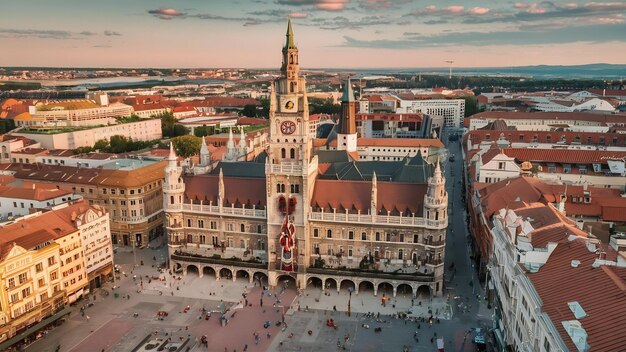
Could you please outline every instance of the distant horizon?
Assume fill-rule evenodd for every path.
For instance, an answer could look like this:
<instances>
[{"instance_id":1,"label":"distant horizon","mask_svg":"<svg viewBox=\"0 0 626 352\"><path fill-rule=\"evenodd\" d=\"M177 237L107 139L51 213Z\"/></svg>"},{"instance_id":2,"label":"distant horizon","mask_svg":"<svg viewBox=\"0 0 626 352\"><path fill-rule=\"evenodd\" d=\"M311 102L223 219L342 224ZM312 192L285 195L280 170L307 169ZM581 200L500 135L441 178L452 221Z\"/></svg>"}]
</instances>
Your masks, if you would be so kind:
<instances>
[{"instance_id":1,"label":"distant horizon","mask_svg":"<svg viewBox=\"0 0 626 352\"><path fill-rule=\"evenodd\" d=\"M174 70L178 69L191 70L238 69L266 71L275 70L280 70L280 66L272 67L203 67L199 66L195 67L191 67L178 66L180 67L136 66L121 67L113 66L48 66L42 65L20 66L9 66L5 65L0 68L14 68L23 69L34 68L57 69L120 69L124 70L139 69L163 69ZM459 69L499 69L535 67L575 67L599 65L612 66L626 66L626 63L610 63L598 62L596 63L576 64L568 65L546 64L514 65L516 66L452 66L452 70ZM396 67L392 66L384 67L354 67L301 67L301 70L386 70L421 69L441 69L449 70L449 66L416 66ZM626 72L623 74L626 76Z\"/></svg>"}]
</instances>

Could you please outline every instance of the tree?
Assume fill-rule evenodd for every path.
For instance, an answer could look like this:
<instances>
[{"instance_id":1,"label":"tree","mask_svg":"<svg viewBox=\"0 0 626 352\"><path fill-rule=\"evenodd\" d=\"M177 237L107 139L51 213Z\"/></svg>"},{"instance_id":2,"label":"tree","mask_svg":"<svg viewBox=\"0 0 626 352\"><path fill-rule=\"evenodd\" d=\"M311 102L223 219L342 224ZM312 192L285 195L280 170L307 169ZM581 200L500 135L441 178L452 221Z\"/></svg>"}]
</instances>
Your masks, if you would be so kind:
<instances>
[{"instance_id":1,"label":"tree","mask_svg":"<svg viewBox=\"0 0 626 352\"><path fill-rule=\"evenodd\" d=\"M186 158L199 153L201 146L201 138L194 136L187 135L185 136L179 136L171 139L175 150L178 155Z\"/></svg>"},{"instance_id":2,"label":"tree","mask_svg":"<svg viewBox=\"0 0 626 352\"><path fill-rule=\"evenodd\" d=\"M334 104L332 98L327 99L313 98L309 98L309 107L312 114L318 114L322 113L327 114L339 114L341 111L341 104Z\"/></svg>"},{"instance_id":3,"label":"tree","mask_svg":"<svg viewBox=\"0 0 626 352\"><path fill-rule=\"evenodd\" d=\"M465 117L467 117L476 114L478 111L478 107L477 98L474 96L466 96L462 98L465 100Z\"/></svg>"},{"instance_id":4,"label":"tree","mask_svg":"<svg viewBox=\"0 0 626 352\"><path fill-rule=\"evenodd\" d=\"M248 104L246 105L245 105L242 111L242 115L248 117L256 117L257 115L257 105L252 104Z\"/></svg>"},{"instance_id":5,"label":"tree","mask_svg":"<svg viewBox=\"0 0 626 352\"><path fill-rule=\"evenodd\" d=\"M190 132L188 128L180 124L179 125L171 112L166 112L156 116L161 119L162 125L162 135L165 137L173 137L186 135Z\"/></svg>"},{"instance_id":6,"label":"tree","mask_svg":"<svg viewBox=\"0 0 626 352\"><path fill-rule=\"evenodd\" d=\"M208 126L204 125L200 127L196 127L194 130L194 135L197 137L202 137L214 134L215 133L215 129L214 126Z\"/></svg>"},{"instance_id":7,"label":"tree","mask_svg":"<svg viewBox=\"0 0 626 352\"><path fill-rule=\"evenodd\" d=\"M260 99L261 106L259 107L261 108L256 111L256 116L260 118L269 118L269 112L270 100L268 99Z\"/></svg>"},{"instance_id":8,"label":"tree","mask_svg":"<svg viewBox=\"0 0 626 352\"><path fill-rule=\"evenodd\" d=\"M103 151L108 149L109 147L109 141L106 139L100 139L94 144L93 149Z\"/></svg>"},{"instance_id":9,"label":"tree","mask_svg":"<svg viewBox=\"0 0 626 352\"><path fill-rule=\"evenodd\" d=\"M82 154L89 153L93 151L93 149L92 147L84 146L83 147L79 147L75 149L74 148L74 152L78 154Z\"/></svg>"},{"instance_id":10,"label":"tree","mask_svg":"<svg viewBox=\"0 0 626 352\"><path fill-rule=\"evenodd\" d=\"M115 135L111 137L109 144L108 151L112 153L121 153L131 151L132 147L132 139L121 135Z\"/></svg>"}]
</instances>

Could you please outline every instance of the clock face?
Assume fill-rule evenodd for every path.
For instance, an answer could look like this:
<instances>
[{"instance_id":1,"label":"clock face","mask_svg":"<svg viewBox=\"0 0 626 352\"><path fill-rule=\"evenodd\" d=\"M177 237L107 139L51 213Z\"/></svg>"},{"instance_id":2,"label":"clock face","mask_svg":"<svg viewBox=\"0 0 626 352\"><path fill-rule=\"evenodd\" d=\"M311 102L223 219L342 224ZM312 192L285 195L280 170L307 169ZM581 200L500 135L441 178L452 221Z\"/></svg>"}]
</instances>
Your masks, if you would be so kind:
<instances>
[{"instance_id":1,"label":"clock face","mask_svg":"<svg viewBox=\"0 0 626 352\"><path fill-rule=\"evenodd\" d=\"M290 121L285 121L281 123L281 132L284 134L289 135L294 133L296 129L296 125L294 122Z\"/></svg>"}]
</instances>

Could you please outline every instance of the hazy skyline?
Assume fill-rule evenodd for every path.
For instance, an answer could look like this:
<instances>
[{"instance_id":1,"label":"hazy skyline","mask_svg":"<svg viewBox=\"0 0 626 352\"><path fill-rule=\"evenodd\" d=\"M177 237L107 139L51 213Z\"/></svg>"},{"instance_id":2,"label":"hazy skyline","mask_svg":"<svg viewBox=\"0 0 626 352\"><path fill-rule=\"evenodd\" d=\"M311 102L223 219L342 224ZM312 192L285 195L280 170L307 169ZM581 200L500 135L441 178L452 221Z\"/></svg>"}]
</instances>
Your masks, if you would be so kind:
<instances>
[{"instance_id":1,"label":"hazy skyline","mask_svg":"<svg viewBox=\"0 0 626 352\"><path fill-rule=\"evenodd\" d=\"M445 67L445 60L454 60L457 67L512 66L546 64L626 63L626 2L543 1L535 2L484 0L433 1L411 0L298 0L126 1L118 0L91 2L71 0L25 0L4 3L0 12L0 66L121 67L279 67L287 19L292 18L296 39L301 55L301 64L304 68Z\"/></svg>"}]
</instances>

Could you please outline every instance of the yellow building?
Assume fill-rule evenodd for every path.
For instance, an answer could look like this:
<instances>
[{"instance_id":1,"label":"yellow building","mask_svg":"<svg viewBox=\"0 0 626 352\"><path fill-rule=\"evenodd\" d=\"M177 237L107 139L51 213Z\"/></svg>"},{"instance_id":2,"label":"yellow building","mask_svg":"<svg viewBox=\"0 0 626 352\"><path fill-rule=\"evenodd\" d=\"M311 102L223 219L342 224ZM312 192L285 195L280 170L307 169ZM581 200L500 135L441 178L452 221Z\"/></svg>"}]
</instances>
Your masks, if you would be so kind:
<instances>
[{"instance_id":1,"label":"yellow building","mask_svg":"<svg viewBox=\"0 0 626 352\"><path fill-rule=\"evenodd\" d=\"M0 350L6 347L2 342L30 329L34 332L39 329L68 313L64 308L66 304L74 301L82 295L88 285L88 280L81 236L76 220L91 209L82 201L43 213L39 212L20 218L14 222L0 227ZM101 212L100 217L106 217L106 213Z\"/></svg>"}]
</instances>

